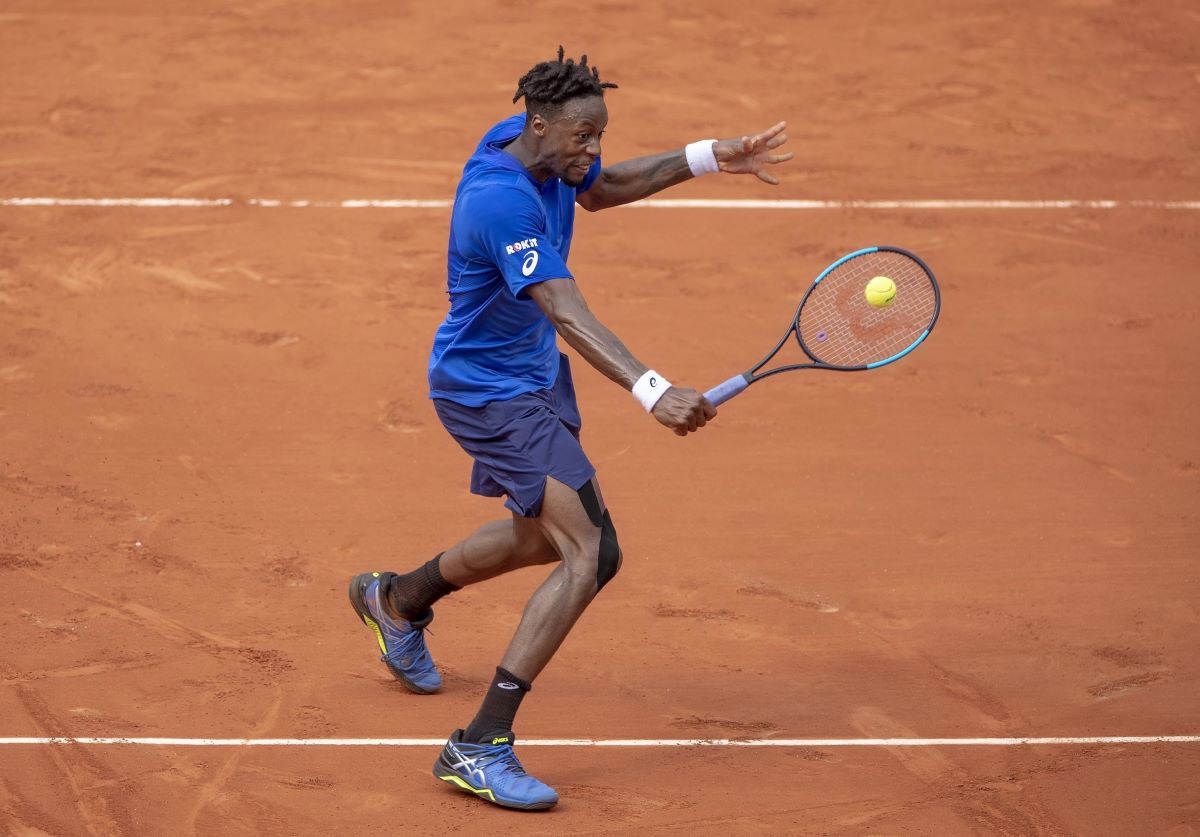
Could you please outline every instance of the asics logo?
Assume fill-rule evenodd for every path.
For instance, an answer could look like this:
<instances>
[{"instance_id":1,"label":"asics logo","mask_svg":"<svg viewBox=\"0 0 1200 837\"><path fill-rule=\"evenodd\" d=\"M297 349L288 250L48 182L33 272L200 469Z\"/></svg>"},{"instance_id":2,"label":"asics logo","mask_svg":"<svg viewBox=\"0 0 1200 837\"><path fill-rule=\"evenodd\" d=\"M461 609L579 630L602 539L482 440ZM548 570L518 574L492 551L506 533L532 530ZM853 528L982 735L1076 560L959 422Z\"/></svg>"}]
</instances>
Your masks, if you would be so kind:
<instances>
[{"instance_id":1,"label":"asics logo","mask_svg":"<svg viewBox=\"0 0 1200 837\"><path fill-rule=\"evenodd\" d=\"M512 690L516 690L520 688L517 684L510 682L500 682L496 685L503 689Z\"/></svg>"},{"instance_id":2,"label":"asics logo","mask_svg":"<svg viewBox=\"0 0 1200 837\"><path fill-rule=\"evenodd\" d=\"M512 243L505 246L506 253L510 255L523 250L536 248L538 245L538 239L532 238Z\"/></svg>"},{"instance_id":3,"label":"asics logo","mask_svg":"<svg viewBox=\"0 0 1200 837\"><path fill-rule=\"evenodd\" d=\"M535 250L528 254L523 262L521 267L522 275L527 277L531 275L535 269L537 265L539 257L538 252Z\"/></svg>"},{"instance_id":4,"label":"asics logo","mask_svg":"<svg viewBox=\"0 0 1200 837\"><path fill-rule=\"evenodd\" d=\"M455 763L450 765L452 770L459 771L464 767L468 775L477 782L478 786L487 788L486 775L482 769L475 766L476 760L465 755L457 748L450 744L449 748L455 757L460 760Z\"/></svg>"}]
</instances>

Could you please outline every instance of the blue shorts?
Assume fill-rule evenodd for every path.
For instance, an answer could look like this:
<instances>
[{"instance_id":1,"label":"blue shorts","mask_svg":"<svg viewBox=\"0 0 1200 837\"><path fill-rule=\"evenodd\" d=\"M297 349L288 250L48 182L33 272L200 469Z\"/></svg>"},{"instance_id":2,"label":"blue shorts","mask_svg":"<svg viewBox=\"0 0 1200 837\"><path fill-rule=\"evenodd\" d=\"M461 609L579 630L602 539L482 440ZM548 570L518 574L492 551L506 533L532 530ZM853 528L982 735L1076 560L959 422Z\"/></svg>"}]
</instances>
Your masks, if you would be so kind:
<instances>
[{"instance_id":1,"label":"blue shorts","mask_svg":"<svg viewBox=\"0 0 1200 837\"><path fill-rule=\"evenodd\" d=\"M579 439L581 424L568 359L560 353L560 365L556 379L550 389L523 394L507 400L489 402L480 408L469 407L444 399L433 399L435 409L445 428L474 460L470 486L471 493L494 497L507 495L506 507L525 517L538 517L544 496L546 477L552 477L575 490L582 488L596 473L582 448Z\"/></svg>"}]
</instances>

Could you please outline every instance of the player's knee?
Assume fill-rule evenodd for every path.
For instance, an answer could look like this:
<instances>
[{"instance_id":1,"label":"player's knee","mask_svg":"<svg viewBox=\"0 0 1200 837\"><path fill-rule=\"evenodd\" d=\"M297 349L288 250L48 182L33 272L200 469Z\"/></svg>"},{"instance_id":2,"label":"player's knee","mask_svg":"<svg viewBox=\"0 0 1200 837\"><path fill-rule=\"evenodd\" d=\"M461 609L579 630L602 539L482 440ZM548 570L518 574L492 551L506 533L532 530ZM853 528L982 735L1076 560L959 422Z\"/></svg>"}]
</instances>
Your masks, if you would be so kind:
<instances>
[{"instance_id":1,"label":"player's knee","mask_svg":"<svg viewBox=\"0 0 1200 837\"><path fill-rule=\"evenodd\" d=\"M622 560L622 555L617 538L617 534L609 513L604 510L598 549L597 574L597 592L615 577L620 568Z\"/></svg>"},{"instance_id":2,"label":"player's knee","mask_svg":"<svg viewBox=\"0 0 1200 837\"><path fill-rule=\"evenodd\" d=\"M617 534L609 512L603 508L593 483L589 482L577 491L591 523L599 529L599 537L597 542L595 579L597 593L619 572L622 559L622 555L617 538Z\"/></svg>"}]
</instances>

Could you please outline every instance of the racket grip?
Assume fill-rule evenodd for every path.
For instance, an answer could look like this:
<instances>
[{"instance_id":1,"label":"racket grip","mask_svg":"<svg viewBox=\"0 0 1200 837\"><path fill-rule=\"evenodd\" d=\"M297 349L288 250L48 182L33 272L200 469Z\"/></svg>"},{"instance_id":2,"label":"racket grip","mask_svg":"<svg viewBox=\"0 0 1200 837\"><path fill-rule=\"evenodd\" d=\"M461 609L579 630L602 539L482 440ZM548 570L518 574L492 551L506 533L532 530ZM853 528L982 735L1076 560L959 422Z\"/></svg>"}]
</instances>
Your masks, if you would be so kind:
<instances>
[{"instance_id":1,"label":"racket grip","mask_svg":"<svg viewBox=\"0 0 1200 837\"><path fill-rule=\"evenodd\" d=\"M744 374L737 374L706 392L705 396L714 406L718 406L741 392L748 387L749 382Z\"/></svg>"}]
</instances>

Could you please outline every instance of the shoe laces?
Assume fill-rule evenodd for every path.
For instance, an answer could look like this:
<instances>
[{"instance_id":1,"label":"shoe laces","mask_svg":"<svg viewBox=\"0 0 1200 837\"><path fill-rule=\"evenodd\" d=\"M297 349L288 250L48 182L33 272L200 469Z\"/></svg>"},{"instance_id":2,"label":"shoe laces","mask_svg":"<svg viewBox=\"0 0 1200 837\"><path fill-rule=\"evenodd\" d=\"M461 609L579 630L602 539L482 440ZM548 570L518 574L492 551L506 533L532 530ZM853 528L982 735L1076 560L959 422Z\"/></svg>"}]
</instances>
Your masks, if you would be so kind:
<instances>
[{"instance_id":1,"label":"shoe laces","mask_svg":"<svg viewBox=\"0 0 1200 837\"><path fill-rule=\"evenodd\" d=\"M487 767L494 765L500 766L504 772L510 772L523 775L527 775L515 752L514 747L510 744L501 744L497 745L479 745L482 751L480 756L487 760L482 766Z\"/></svg>"},{"instance_id":2,"label":"shoe laces","mask_svg":"<svg viewBox=\"0 0 1200 837\"><path fill-rule=\"evenodd\" d=\"M424 636L427 630L432 636L428 623L416 627L411 620L393 618L376 594L375 602L378 608L371 608L368 603L368 609L377 621L387 623L393 628L389 632L396 643L390 652L383 657L398 657L404 656L413 658L414 662L432 664ZM406 624L409 630L400 630L400 624ZM378 609L379 613L374 612Z\"/></svg>"},{"instance_id":3,"label":"shoe laces","mask_svg":"<svg viewBox=\"0 0 1200 837\"><path fill-rule=\"evenodd\" d=\"M387 656L394 657L411 657L413 662L423 664L431 661L429 651L423 635L427 628L421 628L408 631L400 637L396 645Z\"/></svg>"}]
</instances>

